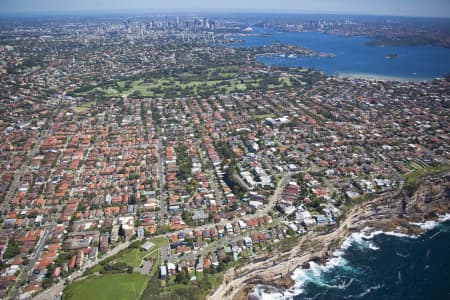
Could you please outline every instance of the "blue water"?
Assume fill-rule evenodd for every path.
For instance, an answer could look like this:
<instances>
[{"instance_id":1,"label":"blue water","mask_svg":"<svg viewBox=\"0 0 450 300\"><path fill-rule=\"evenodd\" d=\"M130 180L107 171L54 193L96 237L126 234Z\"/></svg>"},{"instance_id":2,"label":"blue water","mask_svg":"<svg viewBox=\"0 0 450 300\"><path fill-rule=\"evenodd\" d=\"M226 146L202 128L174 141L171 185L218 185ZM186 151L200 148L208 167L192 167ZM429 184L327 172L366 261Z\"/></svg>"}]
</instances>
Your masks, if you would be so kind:
<instances>
[{"instance_id":1,"label":"blue water","mask_svg":"<svg viewBox=\"0 0 450 300\"><path fill-rule=\"evenodd\" d=\"M366 75L416 80L426 80L444 76L450 73L450 49L430 46L386 46L382 47L368 46L366 42L373 41L365 37L345 37L314 32L294 33L269 31L257 28L254 33L270 33L270 36L249 36L237 37L244 42L230 46L235 47L254 47L278 43L298 45L321 52L333 53L337 56L333 58L309 57L298 57L294 58L274 56L259 56L256 60L267 65L306 67L320 70L328 74L353 75ZM386 54L397 53L399 58L393 59L385 59Z\"/></svg>"},{"instance_id":2,"label":"blue water","mask_svg":"<svg viewBox=\"0 0 450 300\"><path fill-rule=\"evenodd\" d=\"M354 235L347 242L347 246L338 257L331 260L327 265L323 266L312 264L310 269L306 270L299 269L294 272L293 278L296 282L295 286L289 291L280 292L276 291L263 293L258 296L264 299L291 299L294 294L294 300L313 299L361 299L365 300L386 299L405 299L430 300L450 299L450 221L437 226L433 229L415 238L403 237L380 234L368 239Z\"/></svg>"}]
</instances>

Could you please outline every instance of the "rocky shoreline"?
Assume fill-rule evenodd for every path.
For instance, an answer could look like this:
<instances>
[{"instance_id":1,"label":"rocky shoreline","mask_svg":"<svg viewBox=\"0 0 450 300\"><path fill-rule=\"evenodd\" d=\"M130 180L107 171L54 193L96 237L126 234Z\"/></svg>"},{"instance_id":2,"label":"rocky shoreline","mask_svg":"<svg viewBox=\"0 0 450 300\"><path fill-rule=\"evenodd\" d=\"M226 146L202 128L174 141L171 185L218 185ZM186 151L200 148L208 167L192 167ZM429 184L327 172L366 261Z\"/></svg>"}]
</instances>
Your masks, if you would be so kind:
<instances>
[{"instance_id":1,"label":"rocky shoreline","mask_svg":"<svg viewBox=\"0 0 450 300\"><path fill-rule=\"evenodd\" d=\"M315 232L311 231L300 237L296 246L286 252L263 256L256 258L255 263L251 263L237 270L233 269L227 271L224 275L224 282L210 295L209 299L256 299L250 295L256 285L268 286L285 290L293 286L292 274L299 267L308 268L310 260L320 264L326 263L333 255L334 250L341 247L342 242L353 233L365 230L376 231L393 232L410 235L418 235L426 230L415 224L431 220L437 220L440 215L444 215L450 212L450 171L443 175L430 177L423 179L419 187L411 197L403 190L399 190L382 194L373 199L353 207L347 212L346 216L337 227L333 227L330 232Z\"/></svg>"}]
</instances>

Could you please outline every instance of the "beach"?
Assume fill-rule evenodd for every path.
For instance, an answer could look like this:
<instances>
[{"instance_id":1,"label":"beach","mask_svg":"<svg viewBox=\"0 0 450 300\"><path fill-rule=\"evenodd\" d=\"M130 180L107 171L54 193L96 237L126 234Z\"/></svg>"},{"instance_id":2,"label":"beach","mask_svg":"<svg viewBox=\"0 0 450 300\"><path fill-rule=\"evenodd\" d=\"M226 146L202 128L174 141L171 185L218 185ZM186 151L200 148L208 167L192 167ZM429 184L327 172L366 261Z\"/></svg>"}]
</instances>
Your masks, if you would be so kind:
<instances>
[{"instance_id":1,"label":"beach","mask_svg":"<svg viewBox=\"0 0 450 300\"><path fill-rule=\"evenodd\" d=\"M347 73L343 72L345 73L338 73L337 76L338 77L353 79L363 79L377 81L395 81L406 82L410 81L413 82L417 82L429 80L430 79L424 78L416 78L412 76L411 77L393 76L365 73Z\"/></svg>"}]
</instances>

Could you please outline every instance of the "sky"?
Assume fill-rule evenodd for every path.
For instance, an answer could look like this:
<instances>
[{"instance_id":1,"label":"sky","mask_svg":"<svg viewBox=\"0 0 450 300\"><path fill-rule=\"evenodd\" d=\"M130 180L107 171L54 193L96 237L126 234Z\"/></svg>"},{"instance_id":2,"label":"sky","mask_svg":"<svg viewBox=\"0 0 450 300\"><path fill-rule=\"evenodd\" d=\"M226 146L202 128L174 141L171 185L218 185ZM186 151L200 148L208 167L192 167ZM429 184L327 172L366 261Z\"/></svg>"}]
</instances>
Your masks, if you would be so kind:
<instances>
[{"instance_id":1,"label":"sky","mask_svg":"<svg viewBox=\"0 0 450 300\"><path fill-rule=\"evenodd\" d=\"M283 12L316 13L361 14L408 16L441 17L450 18L450 0L0 0L0 14L30 13L79 12L124 11L163 10L168 11L176 9L183 10L236 11L243 12Z\"/></svg>"}]
</instances>

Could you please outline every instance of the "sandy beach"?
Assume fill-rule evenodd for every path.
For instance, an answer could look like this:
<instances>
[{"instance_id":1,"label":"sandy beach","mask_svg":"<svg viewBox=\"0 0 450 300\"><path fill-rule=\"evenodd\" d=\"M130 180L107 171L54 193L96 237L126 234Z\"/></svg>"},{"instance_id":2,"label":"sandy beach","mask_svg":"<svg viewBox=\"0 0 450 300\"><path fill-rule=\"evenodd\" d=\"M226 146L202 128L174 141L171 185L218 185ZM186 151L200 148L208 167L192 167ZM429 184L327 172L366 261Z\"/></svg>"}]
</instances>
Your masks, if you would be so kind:
<instances>
[{"instance_id":1,"label":"sandy beach","mask_svg":"<svg viewBox=\"0 0 450 300\"><path fill-rule=\"evenodd\" d=\"M362 79L376 81L392 81L409 82L407 81L414 82L426 81L430 79L411 77L403 77L391 76L374 74L364 73L338 73L337 77L353 79Z\"/></svg>"}]
</instances>

